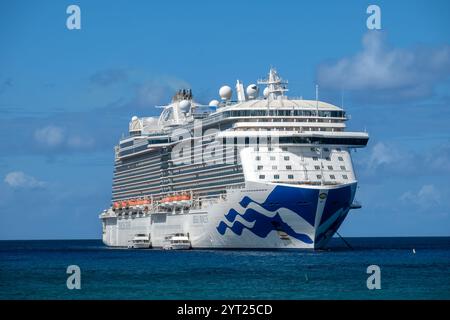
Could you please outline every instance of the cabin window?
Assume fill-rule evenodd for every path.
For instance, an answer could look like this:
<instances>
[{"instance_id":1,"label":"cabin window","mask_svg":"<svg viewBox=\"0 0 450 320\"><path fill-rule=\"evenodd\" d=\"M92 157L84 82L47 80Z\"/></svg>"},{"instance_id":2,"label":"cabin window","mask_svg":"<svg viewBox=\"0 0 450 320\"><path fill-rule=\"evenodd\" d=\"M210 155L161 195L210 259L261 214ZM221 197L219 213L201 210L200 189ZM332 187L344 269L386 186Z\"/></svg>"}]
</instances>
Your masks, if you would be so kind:
<instances>
[{"instance_id":1,"label":"cabin window","mask_svg":"<svg viewBox=\"0 0 450 320\"><path fill-rule=\"evenodd\" d=\"M279 175L277 174L278 175L274 175L274 179L279 179Z\"/></svg>"},{"instance_id":2,"label":"cabin window","mask_svg":"<svg viewBox=\"0 0 450 320\"><path fill-rule=\"evenodd\" d=\"M288 174L288 179L294 179L294 177L291 173L289 176Z\"/></svg>"},{"instance_id":3,"label":"cabin window","mask_svg":"<svg viewBox=\"0 0 450 320\"><path fill-rule=\"evenodd\" d=\"M320 166L316 166L318 165L314 166L315 170L320 170Z\"/></svg>"},{"instance_id":4,"label":"cabin window","mask_svg":"<svg viewBox=\"0 0 450 320\"><path fill-rule=\"evenodd\" d=\"M261 160L261 157L260 156L256 156L255 160L256 158L256 162L257 161Z\"/></svg>"},{"instance_id":5,"label":"cabin window","mask_svg":"<svg viewBox=\"0 0 450 320\"><path fill-rule=\"evenodd\" d=\"M342 170L346 170L346 167L344 166L340 166L341 171Z\"/></svg>"},{"instance_id":6,"label":"cabin window","mask_svg":"<svg viewBox=\"0 0 450 320\"><path fill-rule=\"evenodd\" d=\"M265 175L259 175L259 179L265 179Z\"/></svg>"},{"instance_id":7,"label":"cabin window","mask_svg":"<svg viewBox=\"0 0 450 320\"><path fill-rule=\"evenodd\" d=\"M276 159L276 157L274 156L270 156L270 160L273 161L277 160Z\"/></svg>"},{"instance_id":8,"label":"cabin window","mask_svg":"<svg viewBox=\"0 0 450 320\"><path fill-rule=\"evenodd\" d=\"M313 161L318 161L318 157L313 157L313 159L312 157Z\"/></svg>"},{"instance_id":9,"label":"cabin window","mask_svg":"<svg viewBox=\"0 0 450 320\"><path fill-rule=\"evenodd\" d=\"M335 175L330 175L330 179L334 180L335 179Z\"/></svg>"},{"instance_id":10,"label":"cabin window","mask_svg":"<svg viewBox=\"0 0 450 320\"><path fill-rule=\"evenodd\" d=\"M286 168L286 170L292 170L292 166L291 165L287 165Z\"/></svg>"},{"instance_id":11,"label":"cabin window","mask_svg":"<svg viewBox=\"0 0 450 320\"><path fill-rule=\"evenodd\" d=\"M333 170L333 167L331 166L327 166L328 170Z\"/></svg>"},{"instance_id":12,"label":"cabin window","mask_svg":"<svg viewBox=\"0 0 450 320\"><path fill-rule=\"evenodd\" d=\"M277 166L272 166L272 170L277 170Z\"/></svg>"},{"instance_id":13,"label":"cabin window","mask_svg":"<svg viewBox=\"0 0 450 320\"><path fill-rule=\"evenodd\" d=\"M343 157L339 156L338 159L339 161L343 161Z\"/></svg>"},{"instance_id":14,"label":"cabin window","mask_svg":"<svg viewBox=\"0 0 450 320\"><path fill-rule=\"evenodd\" d=\"M348 180L348 176L346 175L342 175L343 179Z\"/></svg>"},{"instance_id":15,"label":"cabin window","mask_svg":"<svg viewBox=\"0 0 450 320\"><path fill-rule=\"evenodd\" d=\"M290 157L288 156L284 156L284 160L289 161L290 159Z\"/></svg>"},{"instance_id":16,"label":"cabin window","mask_svg":"<svg viewBox=\"0 0 450 320\"><path fill-rule=\"evenodd\" d=\"M262 170L263 168L263 166L262 165L258 165L257 168L257 170Z\"/></svg>"}]
</instances>

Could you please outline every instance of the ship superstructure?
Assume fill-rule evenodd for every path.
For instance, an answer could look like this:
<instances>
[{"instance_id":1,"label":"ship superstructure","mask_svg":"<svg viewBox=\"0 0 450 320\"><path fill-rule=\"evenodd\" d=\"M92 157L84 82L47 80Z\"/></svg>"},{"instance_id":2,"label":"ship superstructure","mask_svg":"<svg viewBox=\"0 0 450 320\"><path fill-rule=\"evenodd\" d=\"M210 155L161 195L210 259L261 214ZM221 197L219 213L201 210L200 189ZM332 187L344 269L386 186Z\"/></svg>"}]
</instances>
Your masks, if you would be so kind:
<instances>
[{"instance_id":1,"label":"ship superstructure","mask_svg":"<svg viewBox=\"0 0 450 320\"><path fill-rule=\"evenodd\" d=\"M197 104L190 89L180 90L163 109L159 118L134 116L129 123L129 136L121 140L115 148L115 161L111 207L101 213L103 240L106 245L127 247L136 235L147 235L152 247L163 247L165 239L175 234L182 234L189 239L191 248L323 248L339 227L352 207L357 184L351 158L351 150L366 146L369 138L367 133L345 131L348 118L342 108L317 100L291 99L286 96L288 83L279 77L272 67L267 78L249 86L244 91L244 85L238 80L236 84L236 99L232 101L233 91L228 85L219 89L221 101L213 100L207 105ZM260 87L265 89L260 95Z\"/></svg>"}]
</instances>

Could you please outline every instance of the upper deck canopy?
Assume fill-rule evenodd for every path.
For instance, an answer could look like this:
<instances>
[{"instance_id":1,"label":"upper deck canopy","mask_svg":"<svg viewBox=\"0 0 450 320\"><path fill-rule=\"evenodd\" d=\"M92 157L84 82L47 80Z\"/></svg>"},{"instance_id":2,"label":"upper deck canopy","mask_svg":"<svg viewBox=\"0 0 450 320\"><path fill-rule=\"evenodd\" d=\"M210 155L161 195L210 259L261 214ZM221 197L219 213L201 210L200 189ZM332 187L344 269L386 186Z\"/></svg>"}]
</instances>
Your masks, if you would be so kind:
<instances>
[{"instance_id":1,"label":"upper deck canopy","mask_svg":"<svg viewBox=\"0 0 450 320\"><path fill-rule=\"evenodd\" d=\"M254 100L250 100L229 105L218 109L218 113L219 112L230 110L243 109L261 109L265 110L270 109L296 109L315 110L317 109L322 110L327 110L340 111L344 110L341 108L326 102L313 100L289 99L272 100L262 99L256 99Z\"/></svg>"}]
</instances>

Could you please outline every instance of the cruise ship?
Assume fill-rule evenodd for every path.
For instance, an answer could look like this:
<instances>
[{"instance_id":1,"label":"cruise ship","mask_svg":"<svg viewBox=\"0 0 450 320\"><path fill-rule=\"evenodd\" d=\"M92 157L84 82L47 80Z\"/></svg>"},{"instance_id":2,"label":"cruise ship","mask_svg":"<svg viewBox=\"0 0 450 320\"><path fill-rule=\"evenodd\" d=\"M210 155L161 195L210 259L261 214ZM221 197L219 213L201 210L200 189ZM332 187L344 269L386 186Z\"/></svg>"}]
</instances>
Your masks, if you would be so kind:
<instances>
[{"instance_id":1,"label":"cruise ship","mask_svg":"<svg viewBox=\"0 0 450 320\"><path fill-rule=\"evenodd\" d=\"M342 108L319 100L316 87L316 100L288 97L288 82L282 79L273 67L266 78L246 87L238 79L234 90L226 85L220 88L218 98L207 105L197 102L190 88L178 90L168 105L158 107L163 109L159 117L132 117L129 126L129 135L121 139L115 149L115 156L111 205L100 214L103 244L115 247L130 247L134 243L144 243L146 248L164 248L169 243L176 247L179 237L193 249L324 249L350 211L361 206L354 200L358 182L352 165L351 152L367 145L369 137L366 132L350 132L345 130L348 117Z\"/></svg>"}]
</instances>

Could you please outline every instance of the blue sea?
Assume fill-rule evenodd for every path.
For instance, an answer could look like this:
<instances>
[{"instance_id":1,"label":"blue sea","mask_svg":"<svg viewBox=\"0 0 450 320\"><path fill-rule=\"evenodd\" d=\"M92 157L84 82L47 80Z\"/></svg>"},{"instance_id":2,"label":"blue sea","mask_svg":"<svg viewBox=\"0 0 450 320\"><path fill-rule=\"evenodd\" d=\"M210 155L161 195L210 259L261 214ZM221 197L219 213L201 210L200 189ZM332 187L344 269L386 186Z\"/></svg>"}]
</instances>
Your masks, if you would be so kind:
<instances>
[{"instance_id":1,"label":"blue sea","mask_svg":"<svg viewBox=\"0 0 450 320\"><path fill-rule=\"evenodd\" d=\"M7 241L0 241L0 299L450 299L450 237L402 238L346 238L353 250L345 246L341 239L333 239L328 251L293 251L207 250L176 251L115 249L107 248L98 240ZM79 265L81 272L81 290L69 290L66 285L67 275L66 270L69 265ZM366 283L368 277L367 270L368 265L379 265L381 272L381 290L368 290Z\"/></svg>"}]
</instances>

